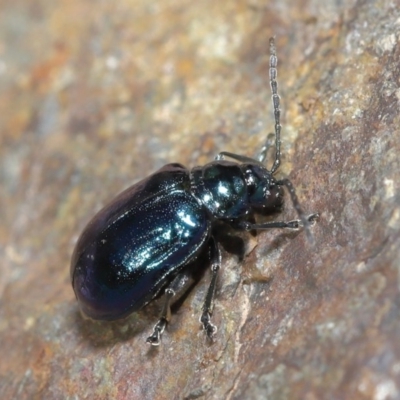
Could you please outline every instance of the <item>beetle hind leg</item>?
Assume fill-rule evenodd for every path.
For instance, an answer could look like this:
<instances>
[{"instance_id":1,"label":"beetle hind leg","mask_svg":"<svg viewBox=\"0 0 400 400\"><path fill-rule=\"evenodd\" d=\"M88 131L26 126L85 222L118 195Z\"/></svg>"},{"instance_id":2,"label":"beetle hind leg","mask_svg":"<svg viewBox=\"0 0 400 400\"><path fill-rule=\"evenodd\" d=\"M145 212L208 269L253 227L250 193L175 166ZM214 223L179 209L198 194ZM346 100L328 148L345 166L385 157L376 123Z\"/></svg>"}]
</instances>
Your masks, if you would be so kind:
<instances>
[{"instance_id":1,"label":"beetle hind leg","mask_svg":"<svg viewBox=\"0 0 400 400\"><path fill-rule=\"evenodd\" d=\"M202 309L202 314L200 318L200 321L206 333L207 337L212 341L217 331L217 327L211 323L211 315L212 315L215 293L217 278L221 263L221 253L218 245L214 238L212 242L211 250L212 254L211 263L211 271L212 275L211 280L205 299Z\"/></svg>"},{"instance_id":2,"label":"beetle hind leg","mask_svg":"<svg viewBox=\"0 0 400 400\"><path fill-rule=\"evenodd\" d=\"M170 321L171 315L171 305L181 297L188 289L194 282L193 278L189 270L184 270L179 273L165 290L165 299L163 307L159 319L155 325L152 334L147 338L146 343L150 344L153 346L157 346L160 344L162 335L166 327Z\"/></svg>"},{"instance_id":3,"label":"beetle hind leg","mask_svg":"<svg viewBox=\"0 0 400 400\"><path fill-rule=\"evenodd\" d=\"M170 320L171 314L171 310L170 308L172 299L175 295L175 291L169 286L165 291L165 300L161 315L159 319L155 325L153 329L153 333L147 338L146 343L150 344L153 346L157 346L160 344L162 335L166 327Z\"/></svg>"}]
</instances>

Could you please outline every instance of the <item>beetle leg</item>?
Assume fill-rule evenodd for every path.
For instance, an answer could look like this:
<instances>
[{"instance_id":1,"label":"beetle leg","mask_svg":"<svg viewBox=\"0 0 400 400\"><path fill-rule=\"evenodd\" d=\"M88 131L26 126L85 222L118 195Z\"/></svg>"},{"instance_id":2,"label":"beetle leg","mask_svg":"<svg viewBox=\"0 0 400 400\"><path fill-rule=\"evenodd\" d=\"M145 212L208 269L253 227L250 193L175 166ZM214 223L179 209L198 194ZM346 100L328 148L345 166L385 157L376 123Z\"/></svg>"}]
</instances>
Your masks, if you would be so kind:
<instances>
[{"instance_id":1,"label":"beetle leg","mask_svg":"<svg viewBox=\"0 0 400 400\"><path fill-rule=\"evenodd\" d=\"M314 244L314 239L312 234L309 228L311 222L313 222L318 219L319 215L318 213L310 215L307 219L298 199L293 185L288 178L277 181L276 184L281 186L285 186L289 192L290 197L293 205L301 221L302 225L305 229L306 234L308 239L311 244ZM309 218L314 216L310 222Z\"/></svg>"},{"instance_id":2,"label":"beetle leg","mask_svg":"<svg viewBox=\"0 0 400 400\"><path fill-rule=\"evenodd\" d=\"M190 285L192 285L194 281L191 275L191 271L187 270L184 270L175 277L171 283L165 290L165 299L163 307L159 319L155 325L153 329L153 333L147 338L146 342L154 346L158 346L160 343L161 337L166 327L170 321L171 313L171 304L175 301L179 299L188 289Z\"/></svg>"},{"instance_id":3,"label":"beetle leg","mask_svg":"<svg viewBox=\"0 0 400 400\"><path fill-rule=\"evenodd\" d=\"M249 221L241 221L234 225L233 227L246 230L246 231L253 230L261 230L275 228L282 228L297 229L301 227L304 227L304 223L303 219L296 219L288 222L282 221L273 221L260 224L248 222ZM312 224L319 219L319 213L315 213L303 218L306 222L307 226Z\"/></svg>"},{"instance_id":4,"label":"beetle leg","mask_svg":"<svg viewBox=\"0 0 400 400\"><path fill-rule=\"evenodd\" d=\"M212 253L211 266L211 271L212 275L211 280L205 299L202 309L202 314L200 320L206 333L208 338L212 340L214 336L217 331L217 327L211 323L211 317L213 309L216 285L218 273L221 263L221 253L217 242L213 238L212 241L213 243L211 249Z\"/></svg>"}]
</instances>

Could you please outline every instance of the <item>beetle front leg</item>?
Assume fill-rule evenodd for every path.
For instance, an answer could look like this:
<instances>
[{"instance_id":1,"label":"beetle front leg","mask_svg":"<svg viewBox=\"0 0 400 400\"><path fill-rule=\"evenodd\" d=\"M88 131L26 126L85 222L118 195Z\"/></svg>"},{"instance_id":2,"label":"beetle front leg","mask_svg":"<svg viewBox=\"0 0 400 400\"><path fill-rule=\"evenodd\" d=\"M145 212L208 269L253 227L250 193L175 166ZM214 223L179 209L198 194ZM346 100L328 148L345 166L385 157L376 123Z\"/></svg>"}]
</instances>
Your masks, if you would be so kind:
<instances>
[{"instance_id":1,"label":"beetle front leg","mask_svg":"<svg viewBox=\"0 0 400 400\"><path fill-rule=\"evenodd\" d=\"M202 309L202 314L200 320L206 333L208 338L212 340L215 335L217 331L217 327L211 323L211 317L213 309L216 285L218 273L221 263L221 253L217 242L213 238L212 241L213 243L211 249L212 253L211 264L211 271L212 275L211 280L205 299Z\"/></svg>"},{"instance_id":2,"label":"beetle front leg","mask_svg":"<svg viewBox=\"0 0 400 400\"><path fill-rule=\"evenodd\" d=\"M263 230L275 228L282 228L297 229L303 227L307 227L317 221L319 217L319 213L315 213L308 216L309 217L303 217L307 224L304 224L303 219L299 219L288 221L273 221L259 224L246 221L241 221L235 224L232 224L233 227L237 229L242 229L247 231L252 230Z\"/></svg>"},{"instance_id":3,"label":"beetle front leg","mask_svg":"<svg viewBox=\"0 0 400 400\"><path fill-rule=\"evenodd\" d=\"M159 319L155 325L153 329L153 333L147 338L146 343L156 346L160 345L161 337L166 327L170 321L171 313L171 304L175 301L179 299L188 289L192 285L194 281L191 275L191 271L187 270L184 270L178 274L171 283L165 290L165 299L163 307Z\"/></svg>"},{"instance_id":4,"label":"beetle front leg","mask_svg":"<svg viewBox=\"0 0 400 400\"><path fill-rule=\"evenodd\" d=\"M285 186L289 192L290 197L293 205L300 219L299 223L304 227L307 236L309 241L313 245L314 243L314 239L310 229L309 228L312 223L318 220L319 216L319 213L315 213L308 217L306 217L303 211L297 196L293 185L289 179L285 178L276 182L277 185L281 186Z\"/></svg>"}]
</instances>

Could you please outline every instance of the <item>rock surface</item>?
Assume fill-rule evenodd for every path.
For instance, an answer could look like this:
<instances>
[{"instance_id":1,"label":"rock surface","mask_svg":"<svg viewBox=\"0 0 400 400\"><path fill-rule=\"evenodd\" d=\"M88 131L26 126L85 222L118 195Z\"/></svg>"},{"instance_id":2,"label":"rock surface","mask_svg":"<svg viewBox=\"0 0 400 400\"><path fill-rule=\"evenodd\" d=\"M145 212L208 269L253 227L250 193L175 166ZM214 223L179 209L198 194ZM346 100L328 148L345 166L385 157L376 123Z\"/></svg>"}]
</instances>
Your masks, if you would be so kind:
<instances>
[{"instance_id":1,"label":"rock surface","mask_svg":"<svg viewBox=\"0 0 400 400\"><path fill-rule=\"evenodd\" d=\"M267 2L257 0L231 2L170 0L154 2L135 0L112 1L3 1L0 17L0 257L0 391L2 399L114 399L400 399L400 128L400 8L394 1L321 2L316 0ZM315 245L311 246L304 233L289 233L276 230L245 237L246 253L243 261L225 249L213 319L219 327L216 343L208 344L197 322L209 276L208 272L176 311L159 349L148 348L144 342L157 318L160 300L123 321L104 323L88 321L81 317L70 285L69 260L77 237L92 214L118 192L168 162L177 161L189 166L205 164L222 150L254 155L273 126L268 79L268 38L276 34L283 124L283 163L279 176L290 176L306 211L322 213L313 230ZM292 219L295 215L289 201L281 218Z\"/></svg>"}]
</instances>

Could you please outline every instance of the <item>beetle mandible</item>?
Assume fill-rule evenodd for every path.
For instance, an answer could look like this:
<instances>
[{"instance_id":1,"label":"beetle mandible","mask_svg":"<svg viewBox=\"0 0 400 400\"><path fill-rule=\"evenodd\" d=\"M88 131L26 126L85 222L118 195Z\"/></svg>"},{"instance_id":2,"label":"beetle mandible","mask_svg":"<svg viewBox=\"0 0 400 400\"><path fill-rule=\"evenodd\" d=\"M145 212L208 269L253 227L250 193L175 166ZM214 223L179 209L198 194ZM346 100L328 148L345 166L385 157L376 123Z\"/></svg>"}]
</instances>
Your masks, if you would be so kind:
<instances>
[{"instance_id":1,"label":"beetle mandible","mask_svg":"<svg viewBox=\"0 0 400 400\"><path fill-rule=\"evenodd\" d=\"M158 345L164 330L170 319L170 306L179 293L183 293L191 281L193 263L206 249L210 249L211 279L202 309L200 320L208 338L213 339L217 329L211 320L217 277L221 264L220 246L213 233L213 226L220 221L237 230L261 230L275 228L297 229L302 226L311 240L310 226L318 217L318 213L306 217L301 207L292 184L288 179L277 180L274 176L280 165L281 148L280 100L277 89L277 60L274 38L270 38L269 74L275 123L275 159L270 170L264 164L271 142L267 140L257 159L228 152L220 152L213 161L204 166L195 167L190 171L180 164L169 164L125 190L95 215L83 231L76 245L71 262L71 278L74 291L82 311L92 319L109 320L120 319L143 307L165 288L165 298L160 317L147 341L150 345ZM254 223L253 214L269 214L279 211L283 205L283 190L286 186L299 219L291 221L275 221L263 223Z\"/></svg>"}]
</instances>

